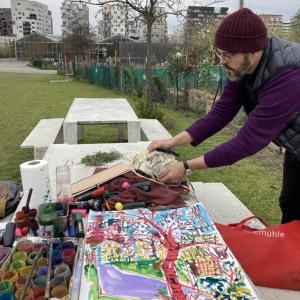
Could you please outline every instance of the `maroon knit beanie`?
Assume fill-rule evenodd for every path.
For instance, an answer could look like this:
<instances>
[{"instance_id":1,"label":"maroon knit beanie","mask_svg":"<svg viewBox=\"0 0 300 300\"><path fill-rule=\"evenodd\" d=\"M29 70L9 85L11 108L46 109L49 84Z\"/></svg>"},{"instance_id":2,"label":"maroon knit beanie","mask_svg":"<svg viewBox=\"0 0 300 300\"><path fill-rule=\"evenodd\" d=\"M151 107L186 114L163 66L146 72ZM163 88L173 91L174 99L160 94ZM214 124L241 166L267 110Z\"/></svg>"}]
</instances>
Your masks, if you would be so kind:
<instances>
[{"instance_id":1,"label":"maroon knit beanie","mask_svg":"<svg viewBox=\"0 0 300 300\"><path fill-rule=\"evenodd\" d=\"M215 37L215 47L222 50L235 53L248 53L257 51L262 50L266 47L267 43L267 30L265 25L261 18L250 10L251 9L243 8L227 16L220 25L216 32Z\"/></svg>"}]
</instances>

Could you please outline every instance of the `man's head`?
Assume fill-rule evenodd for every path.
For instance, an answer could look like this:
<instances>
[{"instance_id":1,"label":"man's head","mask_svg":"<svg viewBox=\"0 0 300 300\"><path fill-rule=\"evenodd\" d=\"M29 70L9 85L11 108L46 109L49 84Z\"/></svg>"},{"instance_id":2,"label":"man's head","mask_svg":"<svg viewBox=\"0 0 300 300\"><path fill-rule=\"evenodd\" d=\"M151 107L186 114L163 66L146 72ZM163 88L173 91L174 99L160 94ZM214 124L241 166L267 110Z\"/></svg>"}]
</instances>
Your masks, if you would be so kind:
<instances>
[{"instance_id":1,"label":"man's head","mask_svg":"<svg viewBox=\"0 0 300 300\"><path fill-rule=\"evenodd\" d=\"M216 54L220 59L220 63L226 68L229 79L234 81L242 79L243 76L247 74L252 74L255 70L259 62L263 52L267 44L267 30L265 25L261 18L248 9L247 8L243 8L226 17L221 24L215 34L215 40Z\"/></svg>"}]
</instances>

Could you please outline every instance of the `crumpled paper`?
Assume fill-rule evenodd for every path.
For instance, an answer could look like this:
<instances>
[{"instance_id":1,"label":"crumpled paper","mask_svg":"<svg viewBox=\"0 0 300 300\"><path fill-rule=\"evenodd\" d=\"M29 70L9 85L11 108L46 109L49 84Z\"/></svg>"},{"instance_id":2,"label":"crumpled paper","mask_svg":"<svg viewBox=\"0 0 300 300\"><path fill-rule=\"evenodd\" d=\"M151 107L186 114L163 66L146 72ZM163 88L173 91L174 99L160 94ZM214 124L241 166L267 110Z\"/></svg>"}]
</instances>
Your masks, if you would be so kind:
<instances>
[{"instance_id":1,"label":"crumpled paper","mask_svg":"<svg viewBox=\"0 0 300 300\"><path fill-rule=\"evenodd\" d=\"M158 180L159 176L164 169L169 165L175 162L176 162L176 160L174 156L170 154L158 151L151 151L153 152L143 151L145 152L140 152L136 154L133 158L131 162L131 166L134 170L139 171L143 173L149 177L153 179Z\"/></svg>"}]
</instances>

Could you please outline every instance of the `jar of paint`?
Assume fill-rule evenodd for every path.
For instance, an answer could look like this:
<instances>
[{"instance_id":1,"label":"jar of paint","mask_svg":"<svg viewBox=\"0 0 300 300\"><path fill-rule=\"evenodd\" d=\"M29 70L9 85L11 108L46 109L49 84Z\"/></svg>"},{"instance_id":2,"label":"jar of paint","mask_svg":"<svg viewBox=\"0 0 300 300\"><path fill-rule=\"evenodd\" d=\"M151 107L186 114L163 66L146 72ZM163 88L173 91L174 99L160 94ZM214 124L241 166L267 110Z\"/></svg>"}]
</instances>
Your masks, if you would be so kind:
<instances>
[{"instance_id":1,"label":"jar of paint","mask_svg":"<svg viewBox=\"0 0 300 300\"><path fill-rule=\"evenodd\" d=\"M64 263L61 264L56 266L54 270L54 276L61 277L65 278L67 282L68 280L69 282L70 276L71 278L71 273L70 269L68 265Z\"/></svg>"},{"instance_id":2,"label":"jar of paint","mask_svg":"<svg viewBox=\"0 0 300 300\"><path fill-rule=\"evenodd\" d=\"M1 274L1 281L10 281L14 284L15 284L19 277L18 272L15 270L9 270Z\"/></svg>"},{"instance_id":3,"label":"jar of paint","mask_svg":"<svg viewBox=\"0 0 300 300\"><path fill-rule=\"evenodd\" d=\"M30 287L26 288L26 291L25 288L26 287L22 287L15 292L15 296L16 300L20 300L24 292L24 297L26 298L27 296L27 298L30 297L28 298L32 297L33 293L32 289ZM25 290L25 294L24 291L24 289Z\"/></svg>"},{"instance_id":4,"label":"jar of paint","mask_svg":"<svg viewBox=\"0 0 300 300\"><path fill-rule=\"evenodd\" d=\"M24 286L27 280L28 276L20 276L17 281L15 285L16 289L18 289ZM32 283L30 283L29 285L30 287Z\"/></svg>"},{"instance_id":5,"label":"jar of paint","mask_svg":"<svg viewBox=\"0 0 300 300\"><path fill-rule=\"evenodd\" d=\"M68 286L67 282L65 278L61 276L56 276L52 278L50 282L50 287L51 289L57 286L61 285Z\"/></svg>"},{"instance_id":6,"label":"jar of paint","mask_svg":"<svg viewBox=\"0 0 300 300\"><path fill-rule=\"evenodd\" d=\"M32 252L33 248L33 242L29 240L23 240L19 242L17 246L18 251L23 251L28 252L26 253Z\"/></svg>"},{"instance_id":7,"label":"jar of paint","mask_svg":"<svg viewBox=\"0 0 300 300\"><path fill-rule=\"evenodd\" d=\"M48 238L56 237L57 235L57 216L51 204L42 204L40 207L39 222L40 226L41 234L43 237Z\"/></svg>"},{"instance_id":8,"label":"jar of paint","mask_svg":"<svg viewBox=\"0 0 300 300\"><path fill-rule=\"evenodd\" d=\"M32 269L32 266L26 266L19 269L20 276L28 276L30 273Z\"/></svg>"},{"instance_id":9,"label":"jar of paint","mask_svg":"<svg viewBox=\"0 0 300 300\"><path fill-rule=\"evenodd\" d=\"M1 282L0 283L0 300L3 296L6 298L3 299L9 299L10 294L12 300L14 299L14 287L12 282L8 280L6 280ZM5 297L6 296L7 294L7 297Z\"/></svg>"},{"instance_id":10,"label":"jar of paint","mask_svg":"<svg viewBox=\"0 0 300 300\"><path fill-rule=\"evenodd\" d=\"M36 277L33 281L33 285L35 291L35 289L44 288L46 286L47 278L47 276L38 276L40 277Z\"/></svg>"},{"instance_id":11,"label":"jar of paint","mask_svg":"<svg viewBox=\"0 0 300 300\"><path fill-rule=\"evenodd\" d=\"M51 296L55 298L59 298L59 299L64 297L64 296L68 295L68 291L66 286L62 285L59 285L55 287L51 290Z\"/></svg>"},{"instance_id":12,"label":"jar of paint","mask_svg":"<svg viewBox=\"0 0 300 300\"><path fill-rule=\"evenodd\" d=\"M66 249L62 251L62 258L65 263L69 265L70 268L72 268L74 262L76 251L74 248L69 248L71 249Z\"/></svg>"},{"instance_id":13,"label":"jar of paint","mask_svg":"<svg viewBox=\"0 0 300 300\"><path fill-rule=\"evenodd\" d=\"M15 252L12 256L12 260L14 261L17 260L21 260L26 262L27 258L27 252L23 251L19 251Z\"/></svg>"},{"instance_id":14,"label":"jar of paint","mask_svg":"<svg viewBox=\"0 0 300 300\"><path fill-rule=\"evenodd\" d=\"M10 270L17 270L15 271L19 272L19 269L26 266L26 265L25 261L19 260L15 260L17 261L14 261L10 264L9 269Z\"/></svg>"}]
</instances>

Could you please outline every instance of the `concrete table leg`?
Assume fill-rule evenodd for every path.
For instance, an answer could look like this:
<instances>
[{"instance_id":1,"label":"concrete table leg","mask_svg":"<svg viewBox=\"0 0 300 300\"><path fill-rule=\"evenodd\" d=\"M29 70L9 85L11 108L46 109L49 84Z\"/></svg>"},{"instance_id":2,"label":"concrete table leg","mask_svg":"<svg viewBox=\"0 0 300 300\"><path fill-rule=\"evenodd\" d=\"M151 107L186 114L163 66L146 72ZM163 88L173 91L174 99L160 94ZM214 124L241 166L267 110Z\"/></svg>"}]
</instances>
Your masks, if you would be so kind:
<instances>
[{"instance_id":1,"label":"concrete table leg","mask_svg":"<svg viewBox=\"0 0 300 300\"><path fill-rule=\"evenodd\" d=\"M125 142L127 138L127 124L119 123L118 125L117 123L118 133L118 141L121 142Z\"/></svg>"},{"instance_id":2,"label":"concrete table leg","mask_svg":"<svg viewBox=\"0 0 300 300\"><path fill-rule=\"evenodd\" d=\"M78 140L79 139L83 139L84 137L84 125L77 125Z\"/></svg>"},{"instance_id":3,"label":"concrete table leg","mask_svg":"<svg viewBox=\"0 0 300 300\"><path fill-rule=\"evenodd\" d=\"M129 121L127 122L128 130L128 143L133 142L140 142L141 140L141 122L139 121Z\"/></svg>"},{"instance_id":4,"label":"concrete table leg","mask_svg":"<svg viewBox=\"0 0 300 300\"><path fill-rule=\"evenodd\" d=\"M78 143L77 132L77 123L74 123L64 122L64 126L63 124L64 130L64 143L67 144L76 144Z\"/></svg>"}]
</instances>

